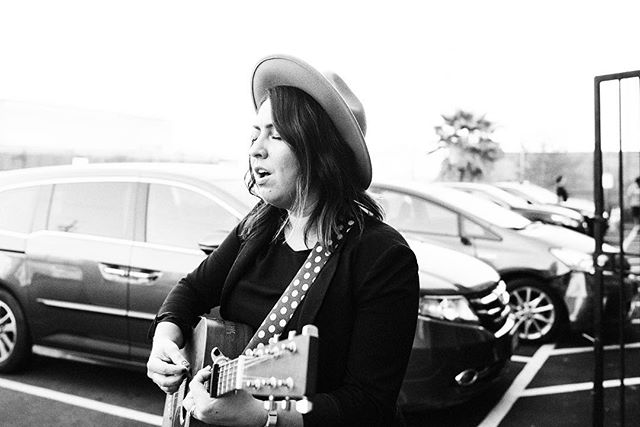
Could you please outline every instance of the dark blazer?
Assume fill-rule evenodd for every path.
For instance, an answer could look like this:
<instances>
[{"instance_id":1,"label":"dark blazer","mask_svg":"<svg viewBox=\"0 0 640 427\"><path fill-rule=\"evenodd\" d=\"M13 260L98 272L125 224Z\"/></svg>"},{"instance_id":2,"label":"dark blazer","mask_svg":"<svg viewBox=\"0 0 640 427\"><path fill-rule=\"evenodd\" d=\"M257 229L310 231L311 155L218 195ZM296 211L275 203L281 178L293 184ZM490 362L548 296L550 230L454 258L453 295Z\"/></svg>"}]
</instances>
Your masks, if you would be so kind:
<instances>
[{"instance_id":1,"label":"dark blazer","mask_svg":"<svg viewBox=\"0 0 640 427\"><path fill-rule=\"evenodd\" d=\"M314 405L313 410L304 416L305 426L361 425L374 426L388 426L394 424L397 397L406 369L415 331L419 290L417 262L415 256L401 235L388 225L368 217L361 234L354 229L321 271L283 333L285 337L290 329L300 332L305 324L315 324L319 330L319 342L317 392L311 399ZM241 223L210 256L178 283L170 293L159 311L156 321L171 321L181 328L185 336L189 336L191 328L197 317L219 304L222 318L234 320L233 314L226 311L226 302L231 290L262 248L271 242L273 234L269 229L246 242L238 236Z\"/></svg>"}]
</instances>

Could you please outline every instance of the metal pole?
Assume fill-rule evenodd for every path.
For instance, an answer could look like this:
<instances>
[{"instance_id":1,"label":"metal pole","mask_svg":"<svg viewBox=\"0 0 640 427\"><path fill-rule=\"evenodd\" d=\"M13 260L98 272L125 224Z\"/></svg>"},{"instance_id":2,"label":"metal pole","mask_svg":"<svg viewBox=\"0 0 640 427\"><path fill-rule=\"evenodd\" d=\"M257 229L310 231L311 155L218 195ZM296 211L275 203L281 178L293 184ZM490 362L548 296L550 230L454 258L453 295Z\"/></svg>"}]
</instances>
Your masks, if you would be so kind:
<instances>
[{"instance_id":1,"label":"metal pole","mask_svg":"<svg viewBox=\"0 0 640 427\"><path fill-rule=\"evenodd\" d=\"M593 416L593 427L603 427L604 402L603 397L603 346L601 338L602 334L602 277L602 267L600 263L600 256L602 252L603 189L602 184L602 161L601 138L600 107L600 83L597 77L594 82L595 109L595 138L594 161L594 187L595 215L594 222L595 250L593 255L596 280L595 279L594 300L594 358L595 362L594 373Z\"/></svg>"},{"instance_id":2,"label":"metal pole","mask_svg":"<svg viewBox=\"0 0 640 427\"><path fill-rule=\"evenodd\" d=\"M618 331L619 345L619 361L620 365L619 372L620 376L619 399L619 418L621 427L625 427L625 386L624 382L625 376L625 358L624 333L625 309L624 311L625 290L624 281L626 270L624 263L625 255L625 250L623 245L624 239L624 223L621 219L619 229L619 244L620 248L619 259L619 319ZM619 204L621 214L624 208L623 185L624 180L623 169L622 130L622 103L621 80L618 80L618 113L619 147L618 164L619 180Z\"/></svg>"}]
</instances>

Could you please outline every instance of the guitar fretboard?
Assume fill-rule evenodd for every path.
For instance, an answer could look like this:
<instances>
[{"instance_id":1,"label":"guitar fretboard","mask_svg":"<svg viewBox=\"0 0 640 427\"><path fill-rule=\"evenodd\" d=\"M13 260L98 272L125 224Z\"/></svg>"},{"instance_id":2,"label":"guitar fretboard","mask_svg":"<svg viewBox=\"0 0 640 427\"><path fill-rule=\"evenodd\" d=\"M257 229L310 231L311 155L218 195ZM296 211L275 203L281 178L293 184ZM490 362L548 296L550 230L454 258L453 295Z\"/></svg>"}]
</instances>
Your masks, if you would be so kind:
<instances>
[{"instance_id":1,"label":"guitar fretboard","mask_svg":"<svg viewBox=\"0 0 640 427\"><path fill-rule=\"evenodd\" d=\"M232 391L244 388L242 385L243 370L245 362L245 356L241 356L237 358L219 366L217 378L216 396L220 396Z\"/></svg>"},{"instance_id":2,"label":"guitar fretboard","mask_svg":"<svg viewBox=\"0 0 640 427\"><path fill-rule=\"evenodd\" d=\"M273 377L265 378L267 377L250 376L246 375L246 370L254 365L258 365L263 363L267 360L278 356L280 352L274 352L271 354L264 354L257 357L253 357L239 356L237 359L231 360L214 368L214 377L212 377L213 385L216 391L215 396L220 396L235 390L246 389L259 389L266 386L273 388L282 387L293 388L293 382L292 378L280 379Z\"/></svg>"}]
</instances>

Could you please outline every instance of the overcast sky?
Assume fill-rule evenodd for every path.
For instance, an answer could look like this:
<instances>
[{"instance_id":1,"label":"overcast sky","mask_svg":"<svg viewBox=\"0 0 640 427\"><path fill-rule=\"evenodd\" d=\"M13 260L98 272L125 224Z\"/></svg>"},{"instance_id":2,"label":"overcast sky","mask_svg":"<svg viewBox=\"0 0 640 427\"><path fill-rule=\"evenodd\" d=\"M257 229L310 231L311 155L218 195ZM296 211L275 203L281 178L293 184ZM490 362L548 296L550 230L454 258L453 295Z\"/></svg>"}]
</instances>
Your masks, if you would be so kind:
<instances>
[{"instance_id":1,"label":"overcast sky","mask_svg":"<svg viewBox=\"0 0 640 427\"><path fill-rule=\"evenodd\" d=\"M224 157L241 158L245 156L253 113L249 92L252 67L262 57L276 52L296 55L322 70L330 68L341 75L363 102L368 118L368 141L375 165L409 158L417 168L436 138L432 128L440 122L440 115L463 107L498 123L496 137L506 151L530 150L593 151L593 78L597 75L640 69L638 26L640 7L638 1L402 1L190 1L0 1L0 100L14 105L43 106L139 117L160 124L169 136L160 138L161 143L186 150L219 152ZM638 142L640 85L637 80L623 85L623 104L631 117L623 133ZM617 110L617 87L604 88L605 111ZM617 121L606 111L605 131L617 129ZM607 134L606 148L616 149L617 136Z\"/></svg>"}]
</instances>

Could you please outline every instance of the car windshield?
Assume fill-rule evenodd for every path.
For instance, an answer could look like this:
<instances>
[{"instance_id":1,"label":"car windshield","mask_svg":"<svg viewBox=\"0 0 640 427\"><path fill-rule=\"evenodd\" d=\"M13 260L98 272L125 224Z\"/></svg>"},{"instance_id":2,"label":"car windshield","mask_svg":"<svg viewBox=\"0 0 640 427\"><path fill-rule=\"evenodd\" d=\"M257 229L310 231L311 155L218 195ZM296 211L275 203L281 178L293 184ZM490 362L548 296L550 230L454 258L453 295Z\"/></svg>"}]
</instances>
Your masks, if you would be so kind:
<instances>
[{"instance_id":1,"label":"car windshield","mask_svg":"<svg viewBox=\"0 0 640 427\"><path fill-rule=\"evenodd\" d=\"M547 204L557 204L557 198L556 194L549 190L542 187L537 186L529 184L524 184L519 186L513 187L515 190L527 195L534 201L538 203Z\"/></svg>"},{"instance_id":2,"label":"car windshield","mask_svg":"<svg viewBox=\"0 0 640 427\"><path fill-rule=\"evenodd\" d=\"M463 186L452 185L453 188L456 188L474 195L476 194L484 197L490 200L495 201L502 206L506 205L513 208L527 208L528 204L526 200L514 194L508 192L500 188L489 185L471 186Z\"/></svg>"},{"instance_id":3,"label":"car windshield","mask_svg":"<svg viewBox=\"0 0 640 427\"><path fill-rule=\"evenodd\" d=\"M527 208L528 204L525 199L510 193L506 191L496 187L491 187L483 187L482 191L486 191L490 195L512 207L521 208Z\"/></svg>"},{"instance_id":4,"label":"car windshield","mask_svg":"<svg viewBox=\"0 0 640 427\"><path fill-rule=\"evenodd\" d=\"M522 229L527 227L531 222L524 217L505 208L499 206L483 198L471 195L455 189L437 189L437 191L432 191L429 189L424 189L425 192L453 206L458 210L470 213L490 223L499 227L513 229Z\"/></svg>"}]
</instances>

